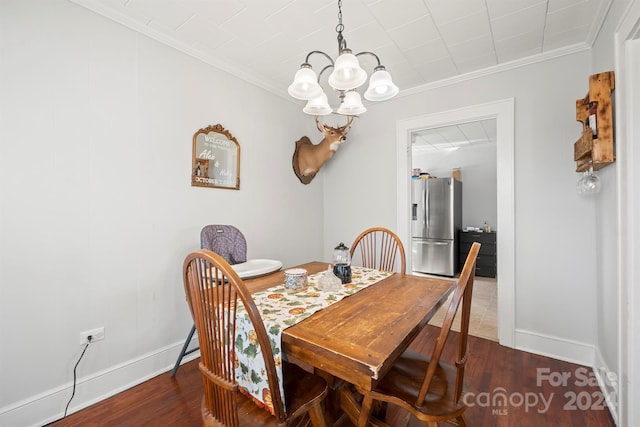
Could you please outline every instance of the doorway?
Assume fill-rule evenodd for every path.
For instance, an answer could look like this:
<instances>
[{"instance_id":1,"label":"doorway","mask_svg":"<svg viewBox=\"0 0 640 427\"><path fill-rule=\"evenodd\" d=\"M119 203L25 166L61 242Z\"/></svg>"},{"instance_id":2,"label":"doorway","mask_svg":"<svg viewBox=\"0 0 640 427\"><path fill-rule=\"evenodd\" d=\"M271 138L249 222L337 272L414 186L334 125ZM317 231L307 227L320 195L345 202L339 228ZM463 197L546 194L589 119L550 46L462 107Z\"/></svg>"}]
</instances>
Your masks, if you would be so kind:
<instances>
[{"instance_id":1,"label":"doorway","mask_svg":"<svg viewBox=\"0 0 640 427\"><path fill-rule=\"evenodd\" d=\"M498 342L497 325L497 297L495 228L497 221L497 191L496 118L440 127L413 131L411 135L412 145L412 179L448 178L454 177L461 182L461 222L458 226L463 230L470 230L460 234L455 252L457 259L454 263L456 272L462 269L470 243L462 243L478 235L482 244L481 252L478 258L474 286L469 334L475 336ZM428 323L440 327L448 307L446 302ZM412 247L411 254L414 269L425 262L420 259L425 254ZM454 319L453 330L459 331L460 313ZM488 234L477 234L487 226L492 232Z\"/></svg>"},{"instance_id":2,"label":"doorway","mask_svg":"<svg viewBox=\"0 0 640 427\"><path fill-rule=\"evenodd\" d=\"M410 198L411 152L411 134L418 130L429 129L495 118L496 122L496 131L497 217L496 221L498 262L497 275L499 282L497 286L498 326L498 339L501 344L510 347L515 347L515 300L515 274L514 235L515 225L514 186L514 98L504 100L403 120L397 121L397 196L397 230L406 247L410 247L410 223L411 219L409 205ZM410 259L408 269L412 269Z\"/></svg>"}]
</instances>

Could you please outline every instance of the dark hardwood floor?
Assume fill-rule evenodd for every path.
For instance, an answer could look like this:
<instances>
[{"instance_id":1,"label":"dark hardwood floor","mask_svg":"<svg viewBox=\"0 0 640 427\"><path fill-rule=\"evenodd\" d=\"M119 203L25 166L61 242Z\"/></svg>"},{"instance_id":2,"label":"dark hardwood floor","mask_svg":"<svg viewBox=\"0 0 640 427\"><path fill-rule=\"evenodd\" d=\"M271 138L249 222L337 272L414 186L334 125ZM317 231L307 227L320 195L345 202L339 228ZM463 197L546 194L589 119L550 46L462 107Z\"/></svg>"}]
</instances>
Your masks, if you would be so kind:
<instances>
[{"instance_id":1,"label":"dark hardwood floor","mask_svg":"<svg viewBox=\"0 0 640 427\"><path fill-rule=\"evenodd\" d=\"M577 365L503 347L492 341L469 336L470 355L465 376L470 393L465 401L470 405L464 416L469 426L506 426L529 427L553 426L582 427L603 427L615 425L590 369ZM73 414L51 425L55 427L76 426L116 426L120 427L135 426L201 426L200 407L202 392L202 384L196 360L183 365L173 379L168 372L106 400ZM438 329L429 325L411 346L416 350L430 352ZM387 421L395 426L404 414L390 406ZM409 427L416 427L425 425L412 418ZM448 347L444 356L449 358L456 350Z\"/></svg>"}]
</instances>

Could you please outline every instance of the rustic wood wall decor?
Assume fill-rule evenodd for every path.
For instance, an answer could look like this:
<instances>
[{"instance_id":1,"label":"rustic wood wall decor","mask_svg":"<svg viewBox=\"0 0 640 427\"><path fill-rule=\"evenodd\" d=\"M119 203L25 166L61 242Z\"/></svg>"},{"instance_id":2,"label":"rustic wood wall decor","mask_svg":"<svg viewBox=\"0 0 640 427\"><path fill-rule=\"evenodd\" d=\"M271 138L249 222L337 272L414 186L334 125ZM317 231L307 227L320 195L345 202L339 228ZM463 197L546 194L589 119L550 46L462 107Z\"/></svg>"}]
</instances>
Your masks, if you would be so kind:
<instances>
[{"instance_id":1,"label":"rustic wood wall decor","mask_svg":"<svg viewBox=\"0 0 640 427\"><path fill-rule=\"evenodd\" d=\"M577 163L577 172L587 171L591 166L596 171L615 161L614 132L613 93L615 86L614 71L609 71L589 76L589 90L585 98L576 100L576 119L583 124L582 136L574 144L574 159Z\"/></svg>"},{"instance_id":2,"label":"rustic wood wall decor","mask_svg":"<svg viewBox=\"0 0 640 427\"><path fill-rule=\"evenodd\" d=\"M191 182L192 186L232 189L240 190L240 147L238 141L226 130L219 124L198 130L193 137L192 167Z\"/></svg>"},{"instance_id":3,"label":"rustic wood wall decor","mask_svg":"<svg viewBox=\"0 0 640 427\"><path fill-rule=\"evenodd\" d=\"M320 143L314 145L307 136L303 136L300 140L296 141L292 162L294 172L301 182L306 185L311 182L321 167L332 157L339 147L339 144L345 140L354 116L349 116L346 124L339 127L332 127L325 124L320 124L318 116L314 116L318 130L325 136Z\"/></svg>"}]
</instances>

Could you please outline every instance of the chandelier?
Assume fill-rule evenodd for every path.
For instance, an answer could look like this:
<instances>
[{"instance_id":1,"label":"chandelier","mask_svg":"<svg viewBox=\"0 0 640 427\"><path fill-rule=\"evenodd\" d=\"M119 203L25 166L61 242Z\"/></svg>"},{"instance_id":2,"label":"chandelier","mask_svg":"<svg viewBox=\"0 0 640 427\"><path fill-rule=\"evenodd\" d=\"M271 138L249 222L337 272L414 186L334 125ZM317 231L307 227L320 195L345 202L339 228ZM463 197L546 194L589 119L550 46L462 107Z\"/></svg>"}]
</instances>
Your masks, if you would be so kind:
<instances>
[{"instance_id":1,"label":"chandelier","mask_svg":"<svg viewBox=\"0 0 640 427\"><path fill-rule=\"evenodd\" d=\"M367 73L360 66L358 57L364 55L372 55L377 62L370 79L368 88L364 94L365 99L372 101L383 101L394 97L399 91L398 87L393 83L390 75L380 61L377 55L367 51L354 54L347 47L347 43L342 34L344 27L342 23L342 0L338 0L338 23L336 27L339 55L335 61L327 53L320 51L312 51L307 54L305 61L295 75L293 83L288 87L288 94L295 98L308 101L302 112L312 115L326 115L334 112L333 108L329 105L327 95L320 85L320 79L325 71L333 69L327 80L328 84L338 93L340 103L335 112L342 115L352 116L366 112L360 94L356 89L363 85L367 79ZM323 55L329 62L317 76L309 62L310 57L315 54Z\"/></svg>"}]
</instances>

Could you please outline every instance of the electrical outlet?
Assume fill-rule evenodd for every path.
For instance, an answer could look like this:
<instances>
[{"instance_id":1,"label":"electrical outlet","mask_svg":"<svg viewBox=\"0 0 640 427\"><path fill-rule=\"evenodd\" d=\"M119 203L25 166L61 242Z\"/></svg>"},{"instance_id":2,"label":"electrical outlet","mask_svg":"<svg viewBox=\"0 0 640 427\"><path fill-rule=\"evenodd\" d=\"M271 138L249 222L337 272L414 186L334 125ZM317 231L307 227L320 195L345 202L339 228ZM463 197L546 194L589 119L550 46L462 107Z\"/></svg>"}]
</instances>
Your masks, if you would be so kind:
<instances>
[{"instance_id":1,"label":"electrical outlet","mask_svg":"<svg viewBox=\"0 0 640 427\"><path fill-rule=\"evenodd\" d=\"M91 343L105 339L104 338L104 327L100 327L95 329L83 332L80 333L80 345L85 344L89 342L89 336L91 336Z\"/></svg>"}]
</instances>

